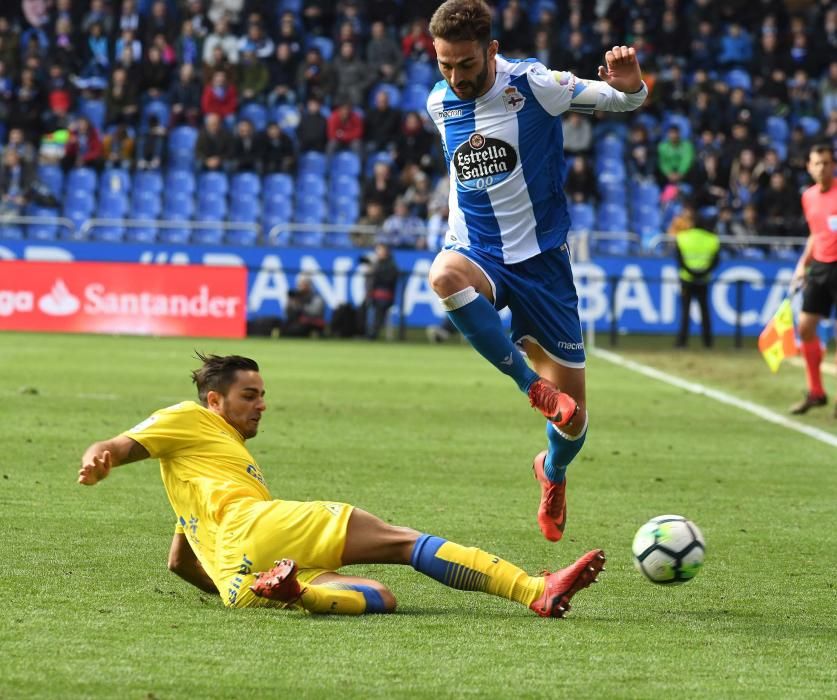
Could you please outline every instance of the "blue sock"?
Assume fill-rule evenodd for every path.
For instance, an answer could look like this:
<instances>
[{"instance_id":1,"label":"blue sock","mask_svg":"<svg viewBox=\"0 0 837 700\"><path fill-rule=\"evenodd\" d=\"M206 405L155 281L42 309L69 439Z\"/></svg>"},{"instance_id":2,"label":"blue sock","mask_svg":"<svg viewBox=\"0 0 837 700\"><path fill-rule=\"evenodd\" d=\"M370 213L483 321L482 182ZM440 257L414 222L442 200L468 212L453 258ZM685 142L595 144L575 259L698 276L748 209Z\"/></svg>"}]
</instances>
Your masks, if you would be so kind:
<instances>
[{"instance_id":1,"label":"blue sock","mask_svg":"<svg viewBox=\"0 0 837 700\"><path fill-rule=\"evenodd\" d=\"M520 389L525 393L538 376L528 365L522 355L513 344L502 325L499 315L490 302L471 286L441 301L451 321L462 334L479 353L499 370L514 379Z\"/></svg>"},{"instance_id":2,"label":"blue sock","mask_svg":"<svg viewBox=\"0 0 837 700\"><path fill-rule=\"evenodd\" d=\"M544 464L544 474L552 482L559 483L565 480L567 467L579 452L584 444L587 433L587 419L585 416L585 424L581 433L576 436L569 436L561 431L551 422L547 420L546 429L548 441L548 452Z\"/></svg>"},{"instance_id":3,"label":"blue sock","mask_svg":"<svg viewBox=\"0 0 837 700\"><path fill-rule=\"evenodd\" d=\"M345 589L357 591L363 594L366 604L366 613L387 613L388 611L385 606L382 598L377 589L368 586L357 584L347 584L342 586Z\"/></svg>"},{"instance_id":4,"label":"blue sock","mask_svg":"<svg viewBox=\"0 0 837 700\"><path fill-rule=\"evenodd\" d=\"M415 544L411 557L411 564L414 569L444 584L448 583L448 562L436 558L436 553L446 540L442 538L425 534L421 534Z\"/></svg>"}]
</instances>

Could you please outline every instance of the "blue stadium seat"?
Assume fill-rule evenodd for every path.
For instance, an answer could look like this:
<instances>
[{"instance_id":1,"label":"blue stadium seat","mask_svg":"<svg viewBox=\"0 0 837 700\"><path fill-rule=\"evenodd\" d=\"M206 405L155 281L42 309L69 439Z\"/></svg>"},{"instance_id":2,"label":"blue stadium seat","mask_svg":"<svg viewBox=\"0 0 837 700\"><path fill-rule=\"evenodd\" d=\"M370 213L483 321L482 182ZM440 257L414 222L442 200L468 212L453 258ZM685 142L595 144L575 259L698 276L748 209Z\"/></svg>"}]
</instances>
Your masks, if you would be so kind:
<instances>
[{"instance_id":1,"label":"blue stadium seat","mask_svg":"<svg viewBox=\"0 0 837 700\"><path fill-rule=\"evenodd\" d=\"M24 231L22 226L5 223L0 218L0 239L15 240L20 240L24 238Z\"/></svg>"},{"instance_id":2,"label":"blue stadium seat","mask_svg":"<svg viewBox=\"0 0 837 700\"><path fill-rule=\"evenodd\" d=\"M317 49L325 62L329 62L332 58L334 53L334 41L324 36L312 36L308 39L306 49L314 48Z\"/></svg>"},{"instance_id":3,"label":"blue stadium seat","mask_svg":"<svg viewBox=\"0 0 837 700\"><path fill-rule=\"evenodd\" d=\"M327 213L325 202L321 196L309 195L305 195L297 199L295 209L297 222L302 223L321 223L325 221Z\"/></svg>"},{"instance_id":4,"label":"blue stadium seat","mask_svg":"<svg viewBox=\"0 0 837 700\"><path fill-rule=\"evenodd\" d=\"M169 123L170 115L170 106L165 100L155 99L150 101L142 108L141 121L141 128L143 132L149 127L149 121L152 116L156 116L159 122L162 126L167 127Z\"/></svg>"},{"instance_id":5,"label":"blue stadium seat","mask_svg":"<svg viewBox=\"0 0 837 700\"><path fill-rule=\"evenodd\" d=\"M374 165L378 162L386 162L395 170L395 163L392 155L386 151L379 151L373 153L368 156L365 165L364 176L368 178L373 175Z\"/></svg>"},{"instance_id":6,"label":"blue stadium seat","mask_svg":"<svg viewBox=\"0 0 837 700\"><path fill-rule=\"evenodd\" d=\"M226 235L226 242L231 245L249 246L254 245L258 242L259 235L258 231L247 228L238 229L236 228L231 228Z\"/></svg>"},{"instance_id":7,"label":"blue stadium seat","mask_svg":"<svg viewBox=\"0 0 837 700\"><path fill-rule=\"evenodd\" d=\"M82 116L86 117L97 130L102 131L104 126L106 111L105 101L102 99L80 99L78 105L78 113Z\"/></svg>"},{"instance_id":8,"label":"blue stadium seat","mask_svg":"<svg viewBox=\"0 0 837 700\"><path fill-rule=\"evenodd\" d=\"M355 197L341 197L331 202L331 211L330 220L332 224L350 225L355 224L359 217L359 200Z\"/></svg>"},{"instance_id":9,"label":"blue stadium seat","mask_svg":"<svg viewBox=\"0 0 837 700\"><path fill-rule=\"evenodd\" d=\"M354 247L350 231L343 228L342 230L330 231L325 234L324 244L329 247L338 248L350 248Z\"/></svg>"},{"instance_id":10,"label":"blue stadium seat","mask_svg":"<svg viewBox=\"0 0 837 700\"><path fill-rule=\"evenodd\" d=\"M158 234L158 242L178 245L187 244L191 237L191 232L188 228L179 226L171 227L166 227L160 226Z\"/></svg>"},{"instance_id":11,"label":"blue stadium seat","mask_svg":"<svg viewBox=\"0 0 837 700\"><path fill-rule=\"evenodd\" d=\"M237 197L242 195L247 196L258 196L261 192L261 180L259 176L252 172L243 172L235 174L232 178L230 192L232 197Z\"/></svg>"},{"instance_id":12,"label":"blue stadium seat","mask_svg":"<svg viewBox=\"0 0 837 700\"><path fill-rule=\"evenodd\" d=\"M228 212L227 203L227 199L222 195L215 193L200 193L198 197L198 202L194 214L195 220L206 221L223 221L226 217Z\"/></svg>"},{"instance_id":13,"label":"blue stadium seat","mask_svg":"<svg viewBox=\"0 0 837 700\"><path fill-rule=\"evenodd\" d=\"M248 102L239 109L238 115L239 119L243 119L249 121L257 132L263 131L267 125L268 117L268 113L266 107L256 102Z\"/></svg>"},{"instance_id":14,"label":"blue stadium seat","mask_svg":"<svg viewBox=\"0 0 837 700\"><path fill-rule=\"evenodd\" d=\"M266 216L269 215L283 219L286 221L291 221L293 214L293 202L291 198L281 194L275 194L273 195L265 196L263 200L263 209Z\"/></svg>"},{"instance_id":15,"label":"blue stadium seat","mask_svg":"<svg viewBox=\"0 0 837 700\"><path fill-rule=\"evenodd\" d=\"M597 174L597 180L601 186L602 182L610 184L615 183L624 184L626 176L626 168L623 160L619 158L602 157L596 159L595 167Z\"/></svg>"},{"instance_id":16,"label":"blue stadium seat","mask_svg":"<svg viewBox=\"0 0 837 700\"><path fill-rule=\"evenodd\" d=\"M175 192L184 193L189 195L193 194L196 188L195 175L190 171L186 170L174 169L167 172L165 179L165 189L166 193Z\"/></svg>"},{"instance_id":17,"label":"blue stadium seat","mask_svg":"<svg viewBox=\"0 0 837 700\"><path fill-rule=\"evenodd\" d=\"M282 173L274 173L266 176L263 181L264 196L282 195L290 198L293 194L294 188L293 178L290 175Z\"/></svg>"},{"instance_id":18,"label":"blue stadium seat","mask_svg":"<svg viewBox=\"0 0 837 700\"><path fill-rule=\"evenodd\" d=\"M360 181L355 177L347 175L337 175L330 180L329 187L330 197L343 196L351 196L356 198L360 196L361 190Z\"/></svg>"},{"instance_id":19,"label":"blue stadium seat","mask_svg":"<svg viewBox=\"0 0 837 700\"><path fill-rule=\"evenodd\" d=\"M626 236L617 238L594 240L594 252L601 255L615 255L619 256L630 255L633 247L631 239Z\"/></svg>"},{"instance_id":20,"label":"blue stadium seat","mask_svg":"<svg viewBox=\"0 0 837 700\"><path fill-rule=\"evenodd\" d=\"M193 127L189 126L180 126L175 128L170 132L168 140L168 162L170 167L190 170L194 167L195 153L195 145L199 131Z\"/></svg>"},{"instance_id":21,"label":"blue stadium seat","mask_svg":"<svg viewBox=\"0 0 837 700\"><path fill-rule=\"evenodd\" d=\"M328 165L328 159L324 154L316 151L306 151L301 154L299 158L298 169L299 176L310 174L325 177Z\"/></svg>"},{"instance_id":22,"label":"blue stadium seat","mask_svg":"<svg viewBox=\"0 0 837 700\"><path fill-rule=\"evenodd\" d=\"M678 126L680 133L681 140L687 140L691 138L691 124L688 118L684 115L676 113L668 112L664 115L661 131L661 138L665 138L667 129L674 125Z\"/></svg>"},{"instance_id":23,"label":"blue stadium seat","mask_svg":"<svg viewBox=\"0 0 837 700\"><path fill-rule=\"evenodd\" d=\"M298 16L300 15L303 8L304 0L279 0L276 10L278 16L285 12L291 12Z\"/></svg>"},{"instance_id":24,"label":"blue stadium seat","mask_svg":"<svg viewBox=\"0 0 837 700\"><path fill-rule=\"evenodd\" d=\"M321 198L325 196L327 190L325 178L312 174L303 174L298 177L296 183L295 198L298 202L302 198L309 196Z\"/></svg>"},{"instance_id":25,"label":"blue stadium seat","mask_svg":"<svg viewBox=\"0 0 837 700\"><path fill-rule=\"evenodd\" d=\"M38 180L50 190L54 196L60 199L63 193L64 174L60 167L56 165L45 165L38 166L37 174Z\"/></svg>"},{"instance_id":26,"label":"blue stadium seat","mask_svg":"<svg viewBox=\"0 0 837 700\"><path fill-rule=\"evenodd\" d=\"M390 106L394 108L400 108L401 104L401 92L397 86L389 83L382 82L375 85L370 92L370 106L374 106L375 101L375 97L379 91L385 91L389 98Z\"/></svg>"},{"instance_id":27,"label":"blue stadium seat","mask_svg":"<svg viewBox=\"0 0 837 700\"><path fill-rule=\"evenodd\" d=\"M100 194L107 192L120 192L124 194L130 193L131 187L131 175L129 171L121 168L112 168L104 171L99 178L99 186Z\"/></svg>"},{"instance_id":28,"label":"blue stadium seat","mask_svg":"<svg viewBox=\"0 0 837 700\"><path fill-rule=\"evenodd\" d=\"M283 132L287 133L290 138L295 139L296 134L296 130L300 122L301 116L299 110L296 106L284 104L281 104L276 107L273 117L275 121L280 127Z\"/></svg>"},{"instance_id":29,"label":"blue stadium seat","mask_svg":"<svg viewBox=\"0 0 837 700\"><path fill-rule=\"evenodd\" d=\"M578 231L590 231L594 229L595 225L595 212L592 204L582 203L572 203L570 207L571 230Z\"/></svg>"},{"instance_id":30,"label":"blue stadium seat","mask_svg":"<svg viewBox=\"0 0 837 700\"><path fill-rule=\"evenodd\" d=\"M183 221L191 219L194 213L195 207L194 201L190 193L171 191L167 190L164 197L163 214L163 218L178 221ZM161 230L161 240L162 238L162 228Z\"/></svg>"},{"instance_id":31,"label":"blue stadium seat","mask_svg":"<svg viewBox=\"0 0 837 700\"><path fill-rule=\"evenodd\" d=\"M90 237L92 240L111 243L120 243L124 241L125 228L120 225L108 225L104 226L100 225L92 228L90 232Z\"/></svg>"},{"instance_id":32,"label":"blue stadium seat","mask_svg":"<svg viewBox=\"0 0 837 700\"><path fill-rule=\"evenodd\" d=\"M788 148L785 142L776 141L772 141L768 146L776 152L780 162L786 162L787 156Z\"/></svg>"},{"instance_id":33,"label":"blue stadium seat","mask_svg":"<svg viewBox=\"0 0 837 700\"><path fill-rule=\"evenodd\" d=\"M411 111L419 112L421 114L425 112L428 94L428 89L423 85L409 84L402 90L400 107L404 112Z\"/></svg>"},{"instance_id":34,"label":"blue stadium seat","mask_svg":"<svg viewBox=\"0 0 837 700\"><path fill-rule=\"evenodd\" d=\"M788 141L790 129L787 122L784 117L777 115L770 115L766 121L766 131L768 138L771 142L778 141L785 143Z\"/></svg>"},{"instance_id":35,"label":"blue stadium seat","mask_svg":"<svg viewBox=\"0 0 837 700\"><path fill-rule=\"evenodd\" d=\"M438 73L434 64L426 61L408 61L406 68L406 75L407 83L421 86L427 90L435 84L441 77Z\"/></svg>"},{"instance_id":36,"label":"blue stadium seat","mask_svg":"<svg viewBox=\"0 0 837 700\"><path fill-rule=\"evenodd\" d=\"M807 137L812 137L818 134L821 128L821 123L816 117L808 116L803 116L798 119L797 124L802 127Z\"/></svg>"},{"instance_id":37,"label":"blue stadium seat","mask_svg":"<svg viewBox=\"0 0 837 700\"><path fill-rule=\"evenodd\" d=\"M615 232L621 232L627 230L628 226L626 211L624 207L617 204L602 204L599 208L597 218L597 229L602 231Z\"/></svg>"},{"instance_id":38,"label":"blue stadium seat","mask_svg":"<svg viewBox=\"0 0 837 700\"><path fill-rule=\"evenodd\" d=\"M193 230L192 239L192 243L202 245L221 245L224 239L225 233L224 229L220 227L204 227Z\"/></svg>"},{"instance_id":39,"label":"blue stadium seat","mask_svg":"<svg viewBox=\"0 0 837 700\"><path fill-rule=\"evenodd\" d=\"M611 134L609 134L596 143L595 151L597 159L609 159L620 160L624 159L625 142L621 139Z\"/></svg>"},{"instance_id":40,"label":"blue stadium seat","mask_svg":"<svg viewBox=\"0 0 837 700\"><path fill-rule=\"evenodd\" d=\"M627 190L622 182L606 180L599 180L598 186L598 190L604 203L613 204L617 204L623 207L627 204Z\"/></svg>"},{"instance_id":41,"label":"blue stadium seat","mask_svg":"<svg viewBox=\"0 0 837 700\"><path fill-rule=\"evenodd\" d=\"M259 220L261 213L261 207L259 199L252 195L246 196L242 195L231 199L229 217L230 221L237 222L255 223Z\"/></svg>"},{"instance_id":42,"label":"blue stadium seat","mask_svg":"<svg viewBox=\"0 0 837 700\"><path fill-rule=\"evenodd\" d=\"M643 126L646 130L652 142L656 142L659 137L659 120L653 115L645 111L638 111L638 113L634 113L633 119L633 123Z\"/></svg>"},{"instance_id":43,"label":"blue stadium seat","mask_svg":"<svg viewBox=\"0 0 837 700\"><path fill-rule=\"evenodd\" d=\"M28 224L26 228L28 238L36 240L44 240L51 241L60 238L60 228L57 223L45 222ZM34 217L56 217L60 213L55 209L29 205L24 214Z\"/></svg>"},{"instance_id":44,"label":"blue stadium seat","mask_svg":"<svg viewBox=\"0 0 837 700\"><path fill-rule=\"evenodd\" d=\"M658 184L651 182L637 182L632 185L631 192L632 203L636 206L651 206L658 207L660 202L660 190Z\"/></svg>"},{"instance_id":45,"label":"blue stadium seat","mask_svg":"<svg viewBox=\"0 0 837 700\"><path fill-rule=\"evenodd\" d=\"M162 209L162 203L160 194L147 190L135 189L131 199L131 208L130 210L132 218L143 219L155 219L159 217Z\"/></svg>"},{"instance_id":46,"label":"blue stadium seat","mask_svg":"<svg viewBox=\"0 0 837 700\"><path fill-rule=\"evenodd\" d=\"M357 178L361 172L361 162L359 156L352 151L345 150L337 153L332 160L331 169L332 177L344 175L348 175Z\"/></svg>"},{"instance_id":47,"label":"blue stadium seat","mask_svg":"<svg viewBox=\"0 0 837 700\"><path fill-rule=\"evenodd\" d=\"M67 195L73 191L78 190L83 190L89 192L92 196L96 191L98 176L95 170L88 168L77 168L70 171L65 184Z\"/></svg>"},{"instance_id":48,"label":"blue stadium seat","mask_svg":"<svg viewBox=\"0 0 837 700\"><path fill-rule=\"evenodd\" d=\"M123 218L126 214L128 210L128 198L123 192L102 192L99 198L97 209L97 216L101 218Z\"/></svg>"},{"instance_id":49,"label":"blue stadium seat","mask_svg":"<svg viewBox=\"0 0 837 700\"><path fill-rule=\"evenodd\" d=\"M203 172L199 175L197 184L199 193L213 193L225 196L229 190L229 182L226 173L217 171Z\"/></svg>"},{"instance_id":50,"label":"blue stadium seat","mask_svg":"<svg viewBox=\"0 0 837 700\"><path fill-rule=\"evenodd\" d=\"M291 245L302 247L322 247L325 237L323 230L306 230L304 231L294 231L291 236ZM319 223L320 222L299 222L311 224Z\"/></svg>"},{"instance_id":51,"label":"blue stadium seat","mask_svg":"<svg viewBox=\"0 0 837 700\"><path fill-rule=\"evenodd\" d=\"M159 195L163 190L163 177L159 171L147 170L141 170L136 172L133 183L134 191L139 191L152 192Z\"/></svg>"},{"instance_id":52,"label":"blue stadium seat","mask_svg":"<svg viewBox=\"0 0 837 700\"><path fill-rule=\"evenodd\" d=\"M150 225L143 225L141 226L135 226L125 227L124 241L136 243L149 244L156 242L157 236L157 230L156 226Z\"/></svg>"},{"instance_id":53,"label":"blue stadium seat","mask_svg":"<svg viewBox=\"0 0 837 700\"><path fill-rule=\"evenodd\" d=\"M747 71L739 68L735 68L727 72L724 77L724 82L732 89L740 88L748 93L752 90L752 79L750 73Z\"/></svg>"}]
</instances>

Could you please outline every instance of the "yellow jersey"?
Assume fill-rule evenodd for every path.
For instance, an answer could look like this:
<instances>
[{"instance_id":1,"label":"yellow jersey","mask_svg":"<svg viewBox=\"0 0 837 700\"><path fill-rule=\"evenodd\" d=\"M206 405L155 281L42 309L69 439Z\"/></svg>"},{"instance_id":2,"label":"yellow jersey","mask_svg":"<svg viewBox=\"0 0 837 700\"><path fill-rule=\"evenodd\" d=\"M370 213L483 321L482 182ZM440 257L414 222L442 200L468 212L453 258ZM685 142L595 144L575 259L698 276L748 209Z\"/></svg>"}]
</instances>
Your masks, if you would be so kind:
<instances>
[{"instance_id":1,"label":"yellow jersey","mask_svg":"<svg viewBox=\"0 0 837 700\"><path fill-rule=\"evenodd\" d=\"M225 512L231 505L242 500L268 501L272 499L259 466L245 446L244 438L223 417L192 401L186 401L157 411L144 421L123 433L143 446L152 458L159 458L163 483L177 519L177 530L185 533L194 551L210 578L216 580L218 573L217 548L219 528Z\"/></svg>"}]
</instances>

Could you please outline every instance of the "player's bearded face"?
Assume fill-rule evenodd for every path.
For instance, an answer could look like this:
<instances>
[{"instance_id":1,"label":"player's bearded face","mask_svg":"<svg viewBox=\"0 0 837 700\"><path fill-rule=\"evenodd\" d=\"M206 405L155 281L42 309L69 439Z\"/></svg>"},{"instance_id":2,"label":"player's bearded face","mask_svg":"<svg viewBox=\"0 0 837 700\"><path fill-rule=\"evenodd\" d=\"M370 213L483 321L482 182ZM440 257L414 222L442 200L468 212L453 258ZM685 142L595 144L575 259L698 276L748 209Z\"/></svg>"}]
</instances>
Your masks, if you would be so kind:
<instances>
[{"instance_id":1,"label":"player's bearded face","mask_svg":"<svg viewBox=\"0 0 837 700\"><path fill-rule=\"evenodd\" d=\"M455 85L448 81L457 96L463 99L473 99L483 92L487 81L489 69L487 51L483 50L482 55L482 67L476 75L471 76L457 77L457 81Z\"/></svg>"},{"instance_id":2,"label":"player's bearded face","mask_svg":"<svg viewBox=\"0 0 837 700\"><path fill-rule=\"evenodd\" d=\"M448 41L435 38L434 42L437 52L437 59L440 71L451 89L458 98L464 100L474 99L487 91L493 78L492 62L497 50L496 42L491 42L487 48L474 41Z\"/></svg>"}]
</instances>

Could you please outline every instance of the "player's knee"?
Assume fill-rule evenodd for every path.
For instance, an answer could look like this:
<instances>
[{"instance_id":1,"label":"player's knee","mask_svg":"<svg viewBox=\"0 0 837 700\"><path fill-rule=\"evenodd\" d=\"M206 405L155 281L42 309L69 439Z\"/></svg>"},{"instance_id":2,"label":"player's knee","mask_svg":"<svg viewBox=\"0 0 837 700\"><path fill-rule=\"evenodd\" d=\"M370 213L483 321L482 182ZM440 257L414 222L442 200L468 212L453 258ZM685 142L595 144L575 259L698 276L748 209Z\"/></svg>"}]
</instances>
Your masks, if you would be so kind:
<instances>
[{"instance_id":1,"label":"player's knee","mask_svg":"<svg viewBox=\"0 0 837 700\"><path fill-rule=\"evenodd\" d=\"M429 272L428 278L432 289L441 298L446 298L472 285L464 273L453 266L443 262L441 263L434 263Z\"/></svg>"}]
</instances>

